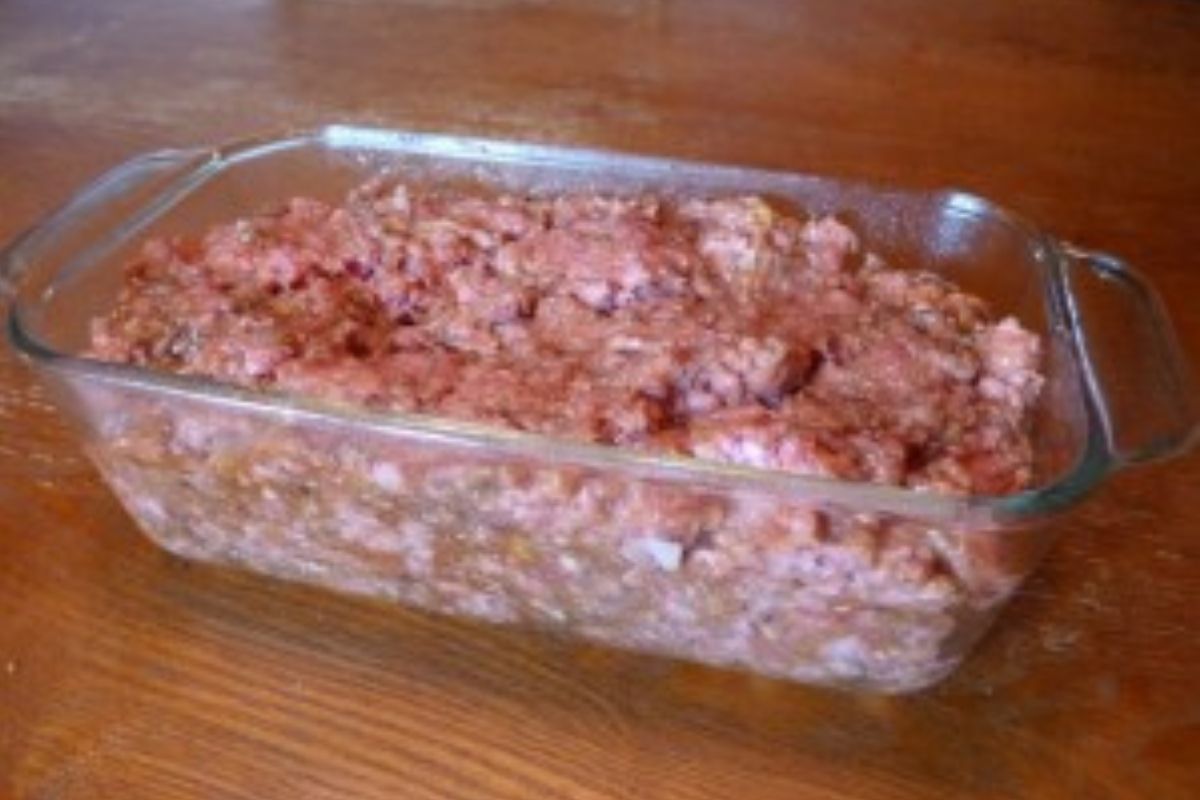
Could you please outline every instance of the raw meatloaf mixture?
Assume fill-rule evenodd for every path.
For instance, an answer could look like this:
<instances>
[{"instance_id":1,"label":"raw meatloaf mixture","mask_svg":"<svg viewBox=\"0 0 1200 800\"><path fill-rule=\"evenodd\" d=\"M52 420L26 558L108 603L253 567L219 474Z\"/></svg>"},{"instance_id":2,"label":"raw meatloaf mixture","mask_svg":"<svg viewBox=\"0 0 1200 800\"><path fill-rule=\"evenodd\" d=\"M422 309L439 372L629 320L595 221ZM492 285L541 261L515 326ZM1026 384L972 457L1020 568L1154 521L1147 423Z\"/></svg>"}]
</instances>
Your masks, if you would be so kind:
<instances>
[{"instance_id":1,"label":"raw meatloaf mixture","mask_svg":"<svg viewBox=\"0 0 1200 800\"><path fill-rule=\"evenodd\" d=\"M130 265L116 308L93 326L92 355L109 360L384 411L417 412L646 451L930 491L982 494L1017 492L1031 482L1030 422L1039 387L1039 339L1012 320L992 317L981 301L928 272L893 268L865 251L851 230L833 218L807 219L755 197L691 198L573 194L523 196L375 181L353 192L341 207L301 198L198 236L151 241ZM1023 565L1005 564L990 534L784 497L626 478L600 469L525 462L329 425L299 425L269 413L234 413L202 401L139 399L117 394L89 399L100 422L94 453L107 478L153 538L175 552L490 620L557 626L600 641L803 680L905 690L932 683L956 663L971 633L1015 584Z\"/></svg>"},{"instance_id":2,"label":"raw meatloaf mixture","mask_svg":"<svg viewBox=\"0 0 1200 800\"><path fill-rule=\"evenodd\" d=\"M1018 491L1030 480L1029 416L1038 390L1038 339L1011 320L991 321L982 302L929 273L892 269L863 252L853 232L832 218L804 220L776 211L758 197L676 202L652 197L628 199L581 195L541 199L450 194L376 183L354 194L343 208L298 198L272 213L217 228L202 238L152 242L128 269L126 287L114 312L95 326L92 352L101 358L391 410L416 411L556 435L822 476L984 494Z\"/></svg>"}]
</instances>

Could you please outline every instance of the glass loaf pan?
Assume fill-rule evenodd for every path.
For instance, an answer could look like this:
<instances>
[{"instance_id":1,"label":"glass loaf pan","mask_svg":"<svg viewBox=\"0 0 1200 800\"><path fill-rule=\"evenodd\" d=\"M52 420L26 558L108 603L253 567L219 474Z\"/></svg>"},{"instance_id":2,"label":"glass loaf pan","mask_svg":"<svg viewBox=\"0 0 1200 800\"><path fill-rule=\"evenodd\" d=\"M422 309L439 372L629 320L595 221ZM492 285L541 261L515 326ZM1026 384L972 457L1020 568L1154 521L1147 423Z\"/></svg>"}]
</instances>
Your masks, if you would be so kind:
<instances>
[{"instance_id":1,"label":"glass loaf pan","mask_svg":"<svg viewBox=\"0 0 1200 800\"><path fill-rule=\"evenodd\" d=\"M1178 451L1194 438L1198 408L1190 372L1154 293L1119 260L1065 245L986 201L960 192L909 192L810 176L456 137L334 126L313 132L222 147L152 153L115 168L11 245L0 260L10 342L35 366L84 433L88 454L145 533L170 552L482 620L550 627L603 643L808 682L889 692L922 689L950 673L1046 550L1055 532L1054 519L1118 467ZM1011 497L950 496L642 454L416 415L370 413L83 358L90 320L112 306L124 264L147 237L199 231L299 194L336 202L352 187L385 169L414 182L472 182L532 192L573 188L703 194L756 193L816 213L836 213L860 232L866 246L894 264L937 271L1045 337L1047 381L1035 422L1035 487Z\"/></svg>"}]
</instances>

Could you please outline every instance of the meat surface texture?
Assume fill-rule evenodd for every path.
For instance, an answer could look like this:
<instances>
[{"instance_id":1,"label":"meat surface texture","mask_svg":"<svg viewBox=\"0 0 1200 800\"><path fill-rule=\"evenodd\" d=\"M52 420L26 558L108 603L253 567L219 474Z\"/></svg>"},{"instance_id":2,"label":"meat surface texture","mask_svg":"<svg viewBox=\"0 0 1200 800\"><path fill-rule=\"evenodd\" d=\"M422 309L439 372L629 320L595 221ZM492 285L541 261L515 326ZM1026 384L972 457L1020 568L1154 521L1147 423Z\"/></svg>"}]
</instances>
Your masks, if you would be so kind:
<instances>
[{"instance_id":1,"label":"meat surface texture","mask_svg":"<svg viewBox=\"0 0 1200 800\"><path fill-rule=\"evenodd\" d=\"M125 287L115 311L95 324L92 353L104 359L365 406L476 421L545 434L826 477L975 494L1004 494L1024 488L1031 480L1030 412L1039 390L1039 340L1012 319L992 320L983 303L929 272L891 268L864 251L853 231L833 218L805 219L779 212L757 197L675 200L650 196L622 198L580 194L538 198L418 189L377 181L353 193L342 207L296 198L270 213L216 227L202 237L152 241L127 269Z\"/></svg>"}]
</instances>

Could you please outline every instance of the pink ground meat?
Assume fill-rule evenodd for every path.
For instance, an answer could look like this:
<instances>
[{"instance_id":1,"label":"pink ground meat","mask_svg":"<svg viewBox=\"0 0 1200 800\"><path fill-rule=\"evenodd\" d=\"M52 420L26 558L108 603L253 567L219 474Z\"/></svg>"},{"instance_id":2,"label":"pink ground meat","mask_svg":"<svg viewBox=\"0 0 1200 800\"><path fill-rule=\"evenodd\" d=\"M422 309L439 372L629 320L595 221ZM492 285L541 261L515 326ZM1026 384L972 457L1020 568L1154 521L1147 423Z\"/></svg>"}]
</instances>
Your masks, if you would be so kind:
<instances>
[{"instance_id":1,"label":"pink ground meat","mask_svg":"<svg viewBox=\"0 0 1200 800\"><path fill-rule=\"evenodd\" d=\"M129 268L115 310L94 324L91 352L99 358L378 409L427 413L589 441L821 476L966 493L999 494L1021 490L1031 482L1030 418L1041 383L1039 339L1012 319L991 318L982 302L929 272L892 268L864 250L852 230L833 218L801 219L754 197L677 200L647 196L623 198L578 194L536 197L430 190L377 180L353 192L341 207L299 197L270 212L214 228L201 237L151 241Z\"/></svg>"},{"instance_id":2,"label":"pink ground meat","mask_svg":"<svg viewBox=\"0 0 1200 800\"><path fill-rule=\"evenodd\" d=\"M92 354L103 359L375 409L427 413L593 442L811 475L957 493L1011 493L1031 483L1030 418L1041 384L1038 339L1013 320L990 317L982 302L932 274L888 267L836 219L799 219L752 197L683 200L594 196L523 197L423 189L378 180L354 192L341 208L299 198L270 213L216 227L202 237L151 241L131 265L115 309L94 325ZM944 676L1035 561L1041 539L986 519L934 520L868 511L815 497L709 487L700 482L637 478L623 471L514 456L248 407L233 410L204 396L160 398L102 383L78 388L96 428L89 448L107 479L150 536L174 553L458 615L565 630L597 641L799 680L895 691L915 690Z\"/></svg>"}]
</instances>

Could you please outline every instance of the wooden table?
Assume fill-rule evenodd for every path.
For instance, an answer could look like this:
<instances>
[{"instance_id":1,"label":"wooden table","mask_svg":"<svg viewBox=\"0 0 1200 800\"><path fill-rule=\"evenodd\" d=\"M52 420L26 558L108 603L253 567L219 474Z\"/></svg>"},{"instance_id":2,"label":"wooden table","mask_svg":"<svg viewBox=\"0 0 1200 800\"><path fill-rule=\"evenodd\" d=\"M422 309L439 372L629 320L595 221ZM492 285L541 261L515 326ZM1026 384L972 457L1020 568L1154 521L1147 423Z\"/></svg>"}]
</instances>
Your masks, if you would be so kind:
<instances>
[{"instance_id":1,"label":"wooden table","mask_svg":"<svg viewBox=\"0 0 1200 800\"><path fill-rule=\"evenodd\" d=\"M151 548L105 490L41 390L8 354L0 356L0 779L0 796L18 798L959 798L1200 798L1200 629L1193 603L1200 588L1200 456L1125 473L1063 523L1061 544L965 669L936 690L910 698L875 699L805 688L583 647L533 635L471 627L236 573L186 565ZM749 2L466 0L163 3L158 0L1 0L0 5L0 240L16 234L101 169L145 149L342 120L600 146L866 177L916 186L958 185L1019 209L1065 237L1129 256L1161 288L1187 347L1200 352L1200 6L1181 0L1068 0Z\"/></svg>"}]
</instances>

